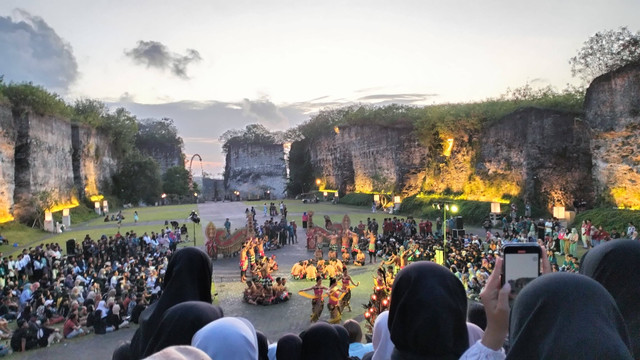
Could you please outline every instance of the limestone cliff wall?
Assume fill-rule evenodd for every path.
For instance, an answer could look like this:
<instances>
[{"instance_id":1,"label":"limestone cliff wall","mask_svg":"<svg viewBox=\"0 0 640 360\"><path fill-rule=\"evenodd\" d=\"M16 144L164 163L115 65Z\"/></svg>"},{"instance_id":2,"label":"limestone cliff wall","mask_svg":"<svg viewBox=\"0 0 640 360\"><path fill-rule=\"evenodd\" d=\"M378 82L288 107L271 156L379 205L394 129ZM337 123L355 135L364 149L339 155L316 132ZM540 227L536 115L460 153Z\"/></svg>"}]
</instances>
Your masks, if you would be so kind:
<instances>
[{"instance_id":1,"label":"limestone cliff wall","mask_svg":"<svg viewBox=\"0 0 640 360\"><path fill-rule=\"evenodd\" d=\"M117 161L112 152L111 141L109 137L88 126L72 125L72 131L73 165L74 183L78 192L81 197L109 193L113 176L117 169Z\"/></svg>"},{"instance_id":2,"label":"limestone cliff wall","mask_svg":"<svg viewBox=\"0 0 640 360\"><path fill-rule=\"evenodd\" d=\"M310 145L311 162L315 172L319 174L324 186L329 189L337 190L342 194L353 191L364 192L391 190L405 194L414 194L419 191L425 176L427 156L427 149L420 145L411 128L404 128L373 126L352 126L340 128L338 132L315 140Z\"/></svg>"},{"instance_id":3,"label":"limestone cliff wall","mask_svg":"<svg viewBox=\"0 0 640 360\"><path fill-rule=\"evenodd\" d=\"M583 199L591 203L594 197L591 173L590 131L582 119L582 114L534 108L524 108L511 113L485 129L481 137L481 144L475 167L475 175L491 184L498 185L503 180L507 180L519 190L524 199L536 205L549 208L554 205L571 205L573 201ZM508 183L499 187L507 190Z\"/></svg>"},{"instance_id":4,"label":"limestone cliff wall","mask_svg":"<svg viewBox=\"0 0 640 360\"><path fill-rule=\"evenodd\" d=\"M263 197L266 191L270 191L272 198L283 198L285 194L286 184L286 164L284 156L284 149L282 144L271 144L267 145L253 144L240 144L238 145L230 145L227 153L225 175L226 188L229 193L239 190L241 199Z\"/></svg>"},{"instance_id":5,"label":"limestone cliff wall","mask_svg":"<svg viewBox=\"0 0 640 360\"><path fill-rule=\"evenodd\" d=\"M414 194L420 191L454 194L470 200L497 201L516 196L521 197L548 209L557 204L569 205L576 199L593 200L593 187L591 175L590 134L588 127L580 118L580 114L533 108L524 108L508 115L485 128L482 132L453 134L451 139L442 139L445 149L451 140L450 155L443 152L430 154L425 146L420 143L410 129L374 126L368 127L357 126L342 128L337 133L317 139L310 143L311 161L316 174L322 179L326 188L337 189L342 193L353 191L360 192L379 191L386 187L405 196Z\"/></svg>"},{"instance_id":6,"label":"limestone cliff wall","mask_svg":"<svg viewBox=\"0 0 640 360\"><path fill-rule=\"evenodd\" d=\"M0 194L0 222L7 221L12 218L11 214L13 209L13 195L15 186L14 177L15 165L14 161L15 139L16 136L13 121L13 117L10 108L6 107L0 106Z\"/></svg>"},{"instance_id":7,"label":"limestone cliff wall","mask_svg":"<svg viewBox=\"0 0 640 360\"><path fill-rule=\"evenodd\" d=\"M593 174L596 185L596 191L601 199L619 206L640 208L640 63L636 63L624 67L595 79L588 88L585 101L586 121L591 128L593 135L591 150L593 158Z\"/></svg>"},{"instance_id":8,"label":"limestone cliff wall","mask_svg":"<svg viewBox=\"0 0 640 360\"><path fill-rule=\"evenodd\" d=\"M0 174L3 180L0 184L0 222L8 219L9 215L19 220L25 220L31 217L34 211L32 197L43 191L50 191L60 207L78 204L82 196L108 192L111 178L117 168L117 160L112 157L112 146L109 139L93 129L72 125L68 120L49 116L39 116L29 112L12 111L9 106L0 106Z\"/></svg>"},{"instance_id":9,"label":"limestone cliff wall","mask_svg":"<svg viewBox=\"0 0 640 360\"><path fill-rule=\"evenodd\" d=\"M67 120L48 116L39 116L25 112L18 114L14 113L14 119L16 128L15 163L14 216L20 219L24 218L33 211L30 202L31 197L42 191L51 191L58 202L63 203L72 203L73 176L72 163L71 126Z\"/></svg>"}]
</instances>

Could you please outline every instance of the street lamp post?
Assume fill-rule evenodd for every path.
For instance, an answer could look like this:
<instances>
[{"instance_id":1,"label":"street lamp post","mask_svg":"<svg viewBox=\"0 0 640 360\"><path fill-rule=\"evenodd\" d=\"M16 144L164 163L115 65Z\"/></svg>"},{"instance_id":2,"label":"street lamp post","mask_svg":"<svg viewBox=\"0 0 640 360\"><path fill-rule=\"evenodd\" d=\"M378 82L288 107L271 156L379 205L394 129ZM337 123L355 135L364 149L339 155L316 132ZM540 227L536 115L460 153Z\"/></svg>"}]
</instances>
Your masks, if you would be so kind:
<instances>
[{"instance_id":1,"label":"street lamp post","mask_svg":"<svg viewBox=\"0 0 640 360\"><path fill-rule=\"evenodd\" d=\"M195 225L196 225L195 221L191 220L193 221L193 232L194 246L196 246L196 234ZM198 199L198 193L196 192L195 191L194 196L196 201L196 205L197 207Z\"/></svg>"},{"instance_id":2,"label":"street lamp post","mask_svg":"<svg viewBox=\"0 0 640 360\"><path fill-rule=\"evenodd\" d=\"M450 209L450 203L441 202L432 204L439 209L443 208L443 264L446 259L447 232L446 227L447 229L447 212L449 209L452 213L456 213L458 211L458 207L454 204L452 204Z\"/></svg>"}]
</instances>

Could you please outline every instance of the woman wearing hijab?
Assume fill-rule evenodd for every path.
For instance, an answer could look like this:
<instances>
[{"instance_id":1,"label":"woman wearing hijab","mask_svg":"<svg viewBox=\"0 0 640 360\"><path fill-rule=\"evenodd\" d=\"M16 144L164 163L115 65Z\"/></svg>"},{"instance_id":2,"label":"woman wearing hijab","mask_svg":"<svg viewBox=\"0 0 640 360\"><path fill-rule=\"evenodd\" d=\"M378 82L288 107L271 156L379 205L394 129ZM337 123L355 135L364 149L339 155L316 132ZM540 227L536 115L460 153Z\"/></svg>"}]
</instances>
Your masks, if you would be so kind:
<instances>
[{"instance_id":1,"label":"woman wearing hijab","mask_svg":"<svg viewBox=\"0 0 640 360\"><path fill-rule=\"evenodd\" d=\"M302 342L302 360L344 360L348 359L348 340L345 348L341 333L332 325L325 323L316 323L308 328L301 336Z\"/></svg>"},{"instance_id":2,"label":"woman wearing hijab","mask_svg":"<svg viewBox=\"0 0 640 360\"><path fill-rule=\"evenodd\" d=\"M395 347L391 356L391 360L414 359L458 359L469 346L466 322L467 299L463 285L446 267L430 262L416 262L401 270L394 281L388 323L391 339Z\"/></svg>"},{"instance_id":3,"label":"woman wearing hijab","mask_svg":"<svg viewBox=\"0 0 640 360\"><path fill-rule=\"evenodd\" d=\"M269 344L266 335L260 331L256 331L258 347L258 351L259 355L258 359L261 360L268 360L268 350Z\"/></svg>"},{"instance_id":4,"label":"woman wearing hijab","mask_svg":"<svg viewBox=\"0 0 640 360\"><path fill-rule=\"evenodd\" d=\"M566 273L553 273L544 275L532 281L519 294L509 315L509 299L510 287L508 283L500 288L500 279L502 258L496 261L496 269L488 281L485 289L481 295L487 312L488 324L482 340L471 347L461 358L462 360L479 359L505 359L502 345L508 331L510 338L510 347L506 359L632 359L630 347L625 324L611 295L597 282L585 276Z\"/></svg>"},{"instance_id":5,"label":"woman wearing hijab","mask_svg":"<svg viewBox=\"0 0 640 360\"><path fill-rule=\"evenodd\" d=\"M298 335L292 334L286 334L278 340L277 344L276 355L276 360L300 360L302 351L302 339Z\"/></svg>"},{"instance_id":6,"label":"woman wearing hijab","mask_svg":"<svg viewBox=\"0 0 640 360\"><path fill-rule=\"evenodd\" d=\"M221 308L201 301L189 301L171 307L163 316L158 326L157 330L151 339L143 355L145 357L149 356L171 346L182 345L190 345L194 334L209 323L223 317L223 312Z\"/></svg>"},{"instance_id":7,"label":"woman wearing hijab","mask_svg":"<svg viewBox=\"0 0 640 360\"><path fill-rule=\"evenodd\" d=\"M252 324L244 318L226 317L228 318L221 318L210 323L198 331L193 337L191 345L203 351L214 360L224 360L228 359L239 360L258 360L259 356L258 343L256 332Z\"/></svg>"},{"instance_id":8,"label":"woman wearing hijab","mask_svg":"<svg viewBox=\"0 0 640 360\"><path fill-rule=\"evenodd\" d=\"M394 346L391 340L388 325L388 319L389 311L384 311L377 316L374 323L372 343L374 350L372 353L365 354L362 360L385 360L390 359Z\"/></svg>"},{"instance_id":9,"label":"woman wearing hijab","mask_svg":"<svg viewBox=\"0 0 640 360\"><path fill-rule=\"evenodd\" d=\"M188 301L201 301L211 304L211 286L212 266L210 258L202 251L193 247L188 247L177 251L170 260L164 278L164 290L159 299L142 312L139 319L139 326L130 343L122 346L115 351L113 356L113 360L141 359L165 312L173 306Z\"/></svg>"},{"instance_id":10,"label":"woman wearing hijab","mask_svg":"<svg viewBox=\"0 0 640 360\"><path fill-rule=\"evenodd\" d=\"M640 308L639 304L640 298L640 254L640 243L632 240L616 240L604 243L600 246L587 252L581 264L581 273L592 278L604 286L614 299L626 324L635 358L640 360Z\"/></svg>"}]
</instances>

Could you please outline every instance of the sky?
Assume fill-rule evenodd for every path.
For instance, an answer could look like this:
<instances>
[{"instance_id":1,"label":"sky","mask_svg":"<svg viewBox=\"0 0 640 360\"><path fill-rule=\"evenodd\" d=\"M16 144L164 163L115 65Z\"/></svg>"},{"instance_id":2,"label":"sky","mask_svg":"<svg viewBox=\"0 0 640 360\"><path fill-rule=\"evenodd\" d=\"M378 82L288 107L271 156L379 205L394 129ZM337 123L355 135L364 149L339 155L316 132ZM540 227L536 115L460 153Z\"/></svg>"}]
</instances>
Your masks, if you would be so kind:
<instances>
[{"instance_id":1,"label":"sky","mask_svg":"<svg viewBox=\"0 0 640 360\"><path fill-rule=\"evenodd\" d=\"M521 85L565 87L567 83L578 84L581 80L571 77L569 61L585 41L597 31L627 26L634 32L640 30L640 0L565 0L561 1L453 0L447 1L415 0L381 1L376 0L326 1L274 0L193 0L181 2L158 0L1 0L0 5L0 72L6 81L31 81L59 94L70 103L79 98L96 98L114 107L124 106L140 119L172 117L184 142L188 159L195 153L202 155L204 172L220 177L225 164L218 137L227 130L258 122L273 130L283 130L300 124L320 109L358 103L427 105L436 103L477 101L496 96Z\"/></svg>"}]
</instances>

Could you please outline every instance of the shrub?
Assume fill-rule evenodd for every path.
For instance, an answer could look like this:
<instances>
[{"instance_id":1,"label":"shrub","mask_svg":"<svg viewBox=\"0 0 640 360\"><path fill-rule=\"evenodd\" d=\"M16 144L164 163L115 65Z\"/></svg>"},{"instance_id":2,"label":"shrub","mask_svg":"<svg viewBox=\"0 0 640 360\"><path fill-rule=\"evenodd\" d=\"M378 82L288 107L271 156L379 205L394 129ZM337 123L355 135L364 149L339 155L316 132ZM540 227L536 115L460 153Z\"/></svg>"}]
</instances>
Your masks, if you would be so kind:
<instances>
[{"instance_id":1,"label":"shrub","mask_svg":"<svg viewBox=\"0 0 640 360\"><path fill-rule=\"evenodd\" d=\"M373 194L355 193L349 193L339 199L339 203L341 204L359 206L371 206L373 199Z\"/></svg>"},{"instance_id":2,"label":"shrub","mask_svg":"<svg viewBox=\"0 0 640 360\"><path fill-rule=\"evenodd\" d=\"M570 226L575 227L579 227L583 220L590 219L593 225L598 226L602 226L605 230L609 231L614 228L618 230L618 232L626 232L627 227L629 222L633 222L637 228L640 223L640 211L618 209L616 208L595 208L577 214L574 222Z\"/></svg>"}]
</instances>

